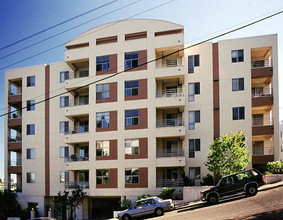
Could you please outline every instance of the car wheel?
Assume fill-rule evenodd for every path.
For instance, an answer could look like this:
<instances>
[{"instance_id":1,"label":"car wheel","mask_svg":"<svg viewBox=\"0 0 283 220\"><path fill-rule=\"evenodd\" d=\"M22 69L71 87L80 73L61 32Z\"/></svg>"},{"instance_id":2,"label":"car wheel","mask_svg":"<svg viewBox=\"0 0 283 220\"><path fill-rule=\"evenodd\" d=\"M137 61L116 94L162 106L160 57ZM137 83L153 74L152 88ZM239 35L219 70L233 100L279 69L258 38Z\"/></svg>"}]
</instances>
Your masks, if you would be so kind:
<instances>
[{"instance_id":1,"label":"car wheel","mask_svg":"<svg viewBox=\"0 0 283 220\"><path fill-rule=\"evenodd\" d=\"M155 215L158 216L164 215L162 214L164 213L163 209L159 208L158 207L155 211Z\"/></svg>"},{"instance_id":2,"label":"car wheel","mask_svg":"<svg viewBox=\"0 0 283 220\"><path fill-rule=\"evenodd\" d=\"M257 193L257 187L253 185L248 187L247 188L246 194L249 196L255 196Z\"/></svg>"},{"instance_id":3,"label":"car wheel","mask_svg":"<svg viewBox=\"0 0 283 220\"><path fill-rule=\"evenodd\" d=\"M218 200L218 197L215 195L210 195L208 198L207 203L208 201L208 204L212 205L217 204Z\"/></svg>"},{"instance_id":4,"label":"car wheel","mask_svg":"<svg viewBox=\"0 0 283 220\"><path fill-rule=\"evenodd\" d=\"M131 216L127 214L125 214L124 216L123 214L122 220L131 220Z\"/></svg>"}]
</instances>

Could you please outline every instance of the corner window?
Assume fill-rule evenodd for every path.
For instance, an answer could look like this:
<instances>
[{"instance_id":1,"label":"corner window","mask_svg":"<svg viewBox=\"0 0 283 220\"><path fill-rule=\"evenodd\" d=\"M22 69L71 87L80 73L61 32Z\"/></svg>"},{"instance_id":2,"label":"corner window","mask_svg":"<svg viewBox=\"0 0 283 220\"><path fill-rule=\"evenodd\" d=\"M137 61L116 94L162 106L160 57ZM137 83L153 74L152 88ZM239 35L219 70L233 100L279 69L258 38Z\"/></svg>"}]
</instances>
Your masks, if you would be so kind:
<instances>
[{"instance_id":1,"label":"corner window","mask_svg":"<svg viewBox=\"0 0 283 220\"><path fill-rule=\"evenodd\" d=\"M198 110L196 111L189 111L189 130L194 130L195 128L195 123L200 123L200 111Z\"/></svg>"},{"instance_id":2,"label":"corner window","mask_svg":"<svg viewBox=\"0 0 283 220\"><path fill-rule=\"evenodd\" d=\"M137 80L133 81L125 81L125 97L132 96L138 96L139 94L139 81Z\"/></svg>"},{"instance_id":3,"label":"corner window","mask_svg":"<svg viewBox=\"0 0 283 220\"><path fill-rule=\"evenodd\" d=\"M195 158L195 151L200 151L200 139L189 139L189 158Z\"/></svg>"},{"instance_id":4,"label":"corner window","mask_svg":"<svg viewBox=\"0 0 283 220\"><path fill-rule=\"evenodd\" d=\"M109 94L110 88L109 83L105 84L102 84L96 85L96 99L98 100L105 99L109 99Z\"/></svg>"},{"instance_id":5,"label":"corner window","mask_svg":"<svg viewBox=\"0 0 283 220\"><path fill-rule=\"evenodd\" d=\"M100 185L101 184L110 184L110 170L108 169L98 169L100 170L96 170L96 183Z\"/></svg>"},{"instance_id":6,"label":"corner window","mask_svg":"<svg viewBox=\"0 0 283 220\"><path fill-rule=\"evenodd\" d=\"M69 96L64 96L60 97L60 108L68 107L69 105Z\"/></svg>"},{"instance_id":7,"label":"corner window","mask_svg":"<svg viewBox=\"0 0 283 220\"><path fill-rule=\"evenodd\" d=\"M232 91L240 91L244 90L244 78L234 78L236 79L232 79Z\"/></svg>"},{"instance_id":8,"label":"corner window","mask_svg":"<svg viewBox=\"0 0 283 220\"><path fill-rule=\"evenodd\" d=\"M63 171L61 172L60 173L60 183L70 182L69 181L69 172L65 172Z\"/></svg>"},{"instance_id":9,"label":"corner window","mask_svg":"<svg viewBox=\"0 0 283 220\"><path fill-rule=\"evenodd\" d=\"M60 72L60 83L64 83L66 79L67 81L69 78L69 71L62 71L64 72Z\"/></svg>"},{"instance_id":10,"label":"corner window","mask_svg":"<svg viewBox=\"0 0 283 220\"><path fill-rule=\"evenodd\" d=\"M27 183L35 183L35 179L36 181L35 177L35 173L33 172L29 173L27 173Z\"/></svg>"},{"instance_id":11,"label":"corner window","mask_svg":"<svg viewBox=\"0 0 283 220\"><path fill-rule=\"evenodd\" d=\"M242 49L240 50L232 50L232 63L241 62L245 61L244 60L244 50Z\"/></svg>"},{"instance_id":12,"label":"corner window","mask_svg":"<svg viewBox=\"0 0 283 220\"><path fill-rule=\"evenodd\" d=\"M139 57L138 52L127 52L129 53L125 53L125 68L129 68L138 67L139 63L138 65L138 61Z\"/></svg>"},{"instance_id":13,"label":"corner window","mask_svg":"<svg viewBox=\"0 0 283 220\"><path fill-rule=\"evenodd\" d=\"M233 107L233 120L240 120L245 119L245 107Z\"/></svg>"},{"instance_id":14,"label":"corner window","mask_svg":"<svg viewBox=\"0 0 283 220\"><path fill-rule=\"evenodd\" d=\"M139 123L139 110L137 109L133 110L125 110L125 126L127 126L138 125Z\"/></svg>"},{"instance_id":15,"label":"corner window","mask_svg":"<svg viewBox=\"0 0 283 220\"><path fill-rule=\"evenodd\" d=\"M139 168L126 168L125 171L125 184L138 184L139 182Z\"/></svg>"},{"instance_id":16,"label":"corner window","mask_svg":"<svg viewBox=\"0 0 283 220\"><path fill-rule=\"evenodd\" d=\"M189 170L189 179L193 180L198 179L200 179L200 167L190 167Z\"/></svg>"},{"instance_id":17,"label":"corner window","mask_svg":"<svg viewBox=\"0 0 283 220\"><path fill-rule=\"evenodd\" d=\"M138 155L139 153L139 139L129 139L125 140L125 155Z\"/></svg>"},{"instance_id":18,"label":"corner window","mask_svg":"<svg viewBox=\"0 0 283 220\"><path fill-rule=\"evenodd\" d=\"M35 100L28 100L27 103L27 111L34 111L35 109Z\"/></svg>"},{"instance_id":19,"label":"corner window","mask_svg":"<svg viewBox=\"0 0 283 220\"><path fill-rule=\"evenodd\" d=\"M31 76L27 77L27 87L31 87L35 86L35 76Z\"/></svg>"},{"instance_id":20,"label":"corner window","mask_svg":"<svg viewBox=\"0 0 283 220\"><path fill-rule=\"evenodd\" d=\"M200 66L200 55L190 55L192 56L188 56L188 73L194 73L194 67Z\"/></svg>"},{"instance_id":21,"label":"corner window","mask_svg":"<svg viewBox=\"0 0 283 220\"><path fill-rule=\"evenodd\" d=\"M59 129L61 134L62 133L68 134L69 132L69 122L67 121L60 121L60 129Z\"/></svg>"},{"instance_id":22,"label":"corner window","mask_svg":"<svg viewBox=\"0 0 283 220\"><path fill-rule=\"evenodd\" d=\"M189 97L188 101L190 102L194 101L195 97L195 95L201 94L200 93L200 83L198 82L194 83L189 83L188 90L189 88L188 94L189 92Z\"/></svg>"},{"instance_id":23,"label":"corner window","mask_svg":"<svg viewBox=\"0 0 283 220\"><path fill-rule=\"evenodd\" d=\"M26 152L27 152L26 157L28 159L35 159L35 148L28 148Z\"/></svg>"},{"instance_id":24,"label":"corner window","mask_svg":"<svg viewBox=\"0 0 283 220\"><path fill-rule=\"evenodd\" d=\"M109 112L99 112L101 113L96 113L96 127L99 128L104 128L109 127Z\"/></svg>"},{"instance_id":25,"label":"corner window","mask_svg":"<svg viewBox=\"0 0 283 220\"><path fill-rule=\"evenodd\" d=\"M96 156L109 156L110 154L110 141L97 141L96 144Z\"/></svg>"},{"instance_id":26,"label":"corner window","mask_svg":"<svg viewBox=\"0 0 283 220\"><path fill-rule=\"evenodd\" d=\"M35 124L28 124L26 128L27 128L27 135L35 135Z\"/></svg>"},{"instance_id":27,"label":"corner window","mask_svg":"<svg viewBox=\"0 0 283 220\"><path fill-rule=\"evenodd\" d=\"M101 71L105 71L109 70L110 65L109 62L110 64L109 60L109 56L98 56L100 57L96 57L96 70L97 72Z\"/></svg>"}]
</instances>

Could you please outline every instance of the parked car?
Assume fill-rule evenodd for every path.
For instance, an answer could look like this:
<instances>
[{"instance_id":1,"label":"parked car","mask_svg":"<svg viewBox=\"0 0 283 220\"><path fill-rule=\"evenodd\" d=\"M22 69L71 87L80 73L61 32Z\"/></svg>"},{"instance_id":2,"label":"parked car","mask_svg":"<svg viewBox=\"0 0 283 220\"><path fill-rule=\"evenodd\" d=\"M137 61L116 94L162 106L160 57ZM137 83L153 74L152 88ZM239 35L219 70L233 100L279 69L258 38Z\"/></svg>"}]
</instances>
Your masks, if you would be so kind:
<instances>
[{"instance_id":1,"label":"parked car","mask_svg":"<svg viewBox=\"0 0 283 220\"><path fill-rule=\"evenodd\" d=\"M137 217L141 217L142 216L156 214L154 215L159 216L161 215L166 211L170 210L174 208L174 205L171 199L165 200L163 200L157 197L152 197L148 198L136 201L135 203L130 209L120 212L117 217L118 219L127 220Z\"/></svg>"},{"instance_id":2,"label":"parked car","mask_svg":"<svg viewBox=\"0 0 283 220\"><path fill-rule=\"evenodd\" d=\"M226 176L220 179L218 183L213 187L207 190L202 191L201 194L201 198L203 201L207 201L207 203L211 204L215 204L219 201L218 200L232 195L246 193L247 196L252 196L256 195L259 187L265 184L266 184L264 177L258 170L254 169L250 169L250 170L243 171L238 173Z\"/></svg>"}]
</instances>

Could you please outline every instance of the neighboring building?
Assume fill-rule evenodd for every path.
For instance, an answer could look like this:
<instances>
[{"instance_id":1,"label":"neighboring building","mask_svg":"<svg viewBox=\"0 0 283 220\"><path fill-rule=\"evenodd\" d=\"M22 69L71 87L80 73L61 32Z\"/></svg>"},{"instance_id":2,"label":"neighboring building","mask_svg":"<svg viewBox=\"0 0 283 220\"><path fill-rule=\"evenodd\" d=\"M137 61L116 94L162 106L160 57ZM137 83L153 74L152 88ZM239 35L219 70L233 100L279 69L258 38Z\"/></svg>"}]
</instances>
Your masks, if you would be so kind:
<instances>
[{"instance_id":1,"label":"neighboring building","mask_svg":"<svg viewBox=\"0 0 283 220\"><path fill-rule=\"evenodd\" d=\"M0 178L0 191L4 190L5 189L4 182L4 178Z\"/></svg>"},{"instance_id":2,"label":"neighboring building","mask_svg":"<svg viewBox=\"0 0 283 220\"><path fill-rule=\"evenodd\" d=\"M37 204L42 215L46 214L48 209L53 203L53 197L60 191L72 189L79 185L90 195L79 214L85 219L98 217L99 213L111 211L117 207L121 198L135 199L139 195L146 194L157 195L164 186L177 187L176 197L182 197L183 176L187 176L197 184L208 172L204 163L208 155L209 143L222 134L242 130L246 132L248 147L252 156L251 166L264 170L266 162L279 159L278 66L277 35L271 35L220 41L216 43L206 43L184 50L184 37L183 26L164 21L152 20L127 20L111 24L111 28L107 28L109 24L92 29L66 43L65 62L8 70L5 75L5 106L9 112L22 107L26 108L5 118L5 170L6 188L10 188L9 181L12 175L16 176L17 186L23 206L30 204ZM125 72L97 83L93 82L124 70ZM33 104L44 99L47 101L37 105ZM63 92L67 93L51 99L50 98ZM162 58L153 62L145 63L156 58Z\"/></svg>"},{"instance_id":3,"label":"neighboring building","mask_svg":"<svg viewBox=\"0 0 283 220\"><path fill-rule=\"evenodd\" d=\"M283 160L283 121L280 121L279 126L279 130L280 134L279 132L280 140L280 150L278 151L280 151L279 155L280 155L279 159L282 160Z\"/></svg>"}]
</instances>

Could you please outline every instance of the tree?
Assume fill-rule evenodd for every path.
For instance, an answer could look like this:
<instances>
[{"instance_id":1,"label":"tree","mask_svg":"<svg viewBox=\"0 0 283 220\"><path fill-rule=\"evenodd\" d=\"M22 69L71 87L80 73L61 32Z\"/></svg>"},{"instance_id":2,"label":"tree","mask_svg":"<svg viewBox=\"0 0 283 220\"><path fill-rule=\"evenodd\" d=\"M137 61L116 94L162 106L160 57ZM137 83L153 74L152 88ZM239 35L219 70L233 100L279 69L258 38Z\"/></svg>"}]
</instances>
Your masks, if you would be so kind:
<instances>
[{"instance_id":1,"label":"tree","mask_svg":"<svg viewBox=\"0 0 283 220\"><path fill-rule=\"evenodd\" d=\"M7 217L19 217L21 210L21 208L16 199L17 196L16 193L10 190L5 189L4 191L0 191L0 219L7 219Z\"/></svg>"},{"instance_id":2,"label":"tree","mask_svg":"<svg viewBox=\"0 0 283 220\"><path fill-rule=\"evenodd\" d=\"M69 205L68 196L69 192L64 190L63 195L60 190L60 192L58 192L57 196L54 197L55 209L61 212L62 214L62 219L65 220L66 220L66 214L68 203Z\"/></svg>"},{"instance_id":3,"label":"tree","mask_svg":"<svg viewBox=\"0 0 283 220\"><path fill-rule=\"evenodd\" d=\"M214 173L215 177L214 179L217 179L217 177L226 175L241 171L245 169L251 159L251 156L248 151L246 140L246 134L241 131L235 132L237 133L230 132L228 135L226 134L217 139L211 144L209 145L210 149L207 161L205 164L207 166L208 170Z\"/></svg>"},{"instance_id":4,"label":"tree","mask_svg":"<svg viewBox=\"0 0 283 220\"><path fill-rule=\"evenodd\" d=\"M75 210L79 205L83 203L83 201L87 196L85 192L80 188L77 189L72 191L72 195L69 198L70 207L71 211L71 219L73 219L73 211L75 211ZM76 217L76 214L75 215Z\"/></svg>"}]
</instances>

